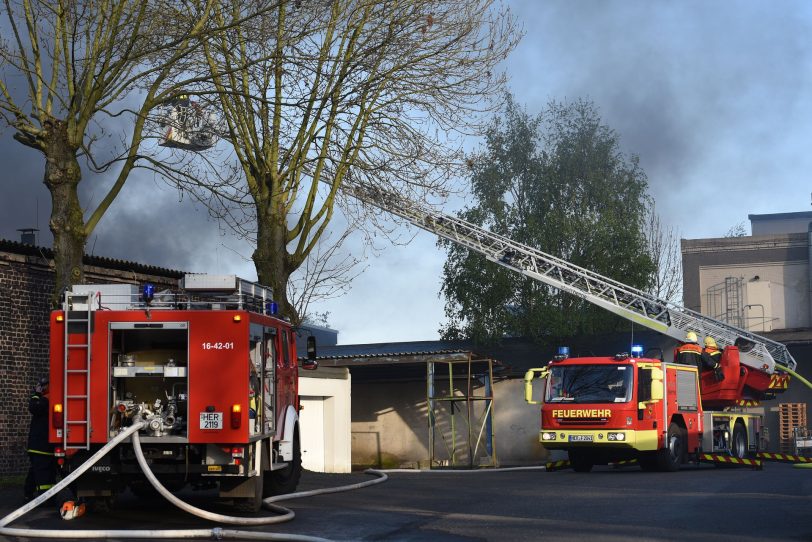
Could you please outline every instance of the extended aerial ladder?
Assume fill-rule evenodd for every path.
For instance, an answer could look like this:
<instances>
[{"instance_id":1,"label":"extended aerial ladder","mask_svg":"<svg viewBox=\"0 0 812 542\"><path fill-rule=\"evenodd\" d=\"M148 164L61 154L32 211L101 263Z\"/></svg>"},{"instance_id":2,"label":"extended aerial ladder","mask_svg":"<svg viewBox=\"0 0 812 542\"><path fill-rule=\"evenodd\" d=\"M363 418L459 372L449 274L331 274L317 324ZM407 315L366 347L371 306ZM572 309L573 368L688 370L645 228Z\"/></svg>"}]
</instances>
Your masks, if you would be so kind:
<instances>
[{"instance_id":1,"label":"extended aerial ladder","mask_svg":"<svg viewBox=\"0 0 812 542\"><path fill-rule=\"evenodd\" d=\"M416 226L481 254L491 261L526 276L579 297L626 319L683 342L688 331L694 331L700 336L712 336L721 349L730 345L739 347L741 364L771 375L784 369L794 371L797 365L785 345L717 320L629 286L475 225L459 218L436 211L428 206L411 201L392 191L357 183L345 183L341 188L346 194L405 219Z\"/></svg>"},{"instance_id":2,"label":"extended aerial ladder","mask_svg":"<svg viewBox=\"0 0 812 542\"><path fill-rule=\"evenodd\" d=\"M769 376L787 370L794 373L797 364L784 345L722 321L717 320L629 286L470 223L410 200L393 191L345 180L341 188L344 193L405 219L418 227L484 255L487 259L507 268L548 285L577 296L622 317L681 341L689 330L701 335L714 337L719 347L738 346L740 353L740 363ZM162 123L177 126L191 133L198 133L202 128L189 120L177 103L171 103L160 118ZM178 140L171 145L194 150L194 145ZM207 128L217 123L208 116L206 137L217 132Z\"/></svg>"}]
</instances>

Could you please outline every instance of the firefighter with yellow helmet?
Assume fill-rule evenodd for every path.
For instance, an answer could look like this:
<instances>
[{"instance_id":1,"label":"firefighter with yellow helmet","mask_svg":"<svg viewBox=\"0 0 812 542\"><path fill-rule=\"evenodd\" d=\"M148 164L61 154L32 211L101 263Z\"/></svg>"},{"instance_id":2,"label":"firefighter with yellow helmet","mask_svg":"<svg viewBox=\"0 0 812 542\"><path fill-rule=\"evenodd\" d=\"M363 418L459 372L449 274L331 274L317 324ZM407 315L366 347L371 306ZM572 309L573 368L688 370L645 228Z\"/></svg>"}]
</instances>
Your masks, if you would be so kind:
<instances>
[{"instance_id":1,"label":"firefighter with yellow helmet","mask_svg":"<svg viewBox=\"0 0 812 542\"><path fill-rule=\"evenodd\" d=\"M704 341L705 346L702 352L703 367L709 370L713 370L717 381L721 381L724 380L724 375L721 368L721 360L722 352L718 347L716 342L712 337L708 336Z\"/></svg>"},{"instance_id":2,"label":"firefighter with yellow helmet","mask_svg":"<svg viewBox=\"0 0 812 542\"><path fill-rule=\"evenodd\" d=\"M676 351L676 363L695 366L701 370L702 368L702 348L699 346L697 334L693 331L688 331L686 335L686 340Z\"/></svg>"}]
</instances>

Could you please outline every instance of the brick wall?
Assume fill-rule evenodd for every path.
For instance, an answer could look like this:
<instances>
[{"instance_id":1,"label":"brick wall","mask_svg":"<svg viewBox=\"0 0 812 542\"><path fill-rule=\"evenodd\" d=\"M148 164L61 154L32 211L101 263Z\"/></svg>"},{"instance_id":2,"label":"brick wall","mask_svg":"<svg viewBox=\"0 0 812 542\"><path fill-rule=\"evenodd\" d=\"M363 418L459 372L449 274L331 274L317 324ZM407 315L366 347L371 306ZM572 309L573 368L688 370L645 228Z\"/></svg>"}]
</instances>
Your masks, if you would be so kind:
<instances>
[{"instance_id":1,"label":"brick wall","mask_svg":"<svg viewBox=\"0 0 812 542\"><path fill-rule=\"evenodd\" d=\"M23 473L28 461L24 453L30 417L27 408L30 391L39 378L47 373L48 347L48 322L49 298L54 282L53 274L47 267L40 265L28 265L24 258L3 258L0 262L0 368L0 385L4 396L0 404L0 475Z\"/></svg>"},{"instance_id":2,"label":"brick wall","mask_svg":"<svg viewBox=\"0 0 812 542\"><path fill-rule=\"evenodd\" d=\"M49 302L54 283L54 274L52 268L52 253L48 250L8 241L0 240L0 391L0 476L24 474L29 466L25 452L30 416L27 405L33 385L48 372L49 346L48 320L50 309ZM176 286L181 272L134 263L97 257L85 257L86 282L91 283L135 283L154 282L159 289Z\"/></svg>"}]
</instances>

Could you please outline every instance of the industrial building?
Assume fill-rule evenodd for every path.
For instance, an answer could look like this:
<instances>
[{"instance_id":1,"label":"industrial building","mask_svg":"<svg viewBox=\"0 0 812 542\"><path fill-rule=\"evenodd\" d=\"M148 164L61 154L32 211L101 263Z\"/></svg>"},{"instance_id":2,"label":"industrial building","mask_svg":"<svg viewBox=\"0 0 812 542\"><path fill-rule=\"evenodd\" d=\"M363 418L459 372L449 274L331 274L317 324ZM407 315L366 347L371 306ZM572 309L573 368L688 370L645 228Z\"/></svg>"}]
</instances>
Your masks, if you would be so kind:
<instances>
[{"instance_id":1,"label":"industrial building","mask_svg":"<svg viewBox=\"0 0 812 542\"><path fill-rule=\"evenodd\" d=\"M812 212L749 214L752 236L682 240L681 248L683 267L684 305L703 314L764 336L787 346L798 364L797 372L807 379L812 379ZM772 431L770 448L788 451L793 447L787 442L779 442L791 432L791 427L783 427L779 416L780 404L792 404L805 411L805 405L812 404L812 391L795 381L787 391L774 400L763 404L766 425Z\"/></svg>"}]
</instances>

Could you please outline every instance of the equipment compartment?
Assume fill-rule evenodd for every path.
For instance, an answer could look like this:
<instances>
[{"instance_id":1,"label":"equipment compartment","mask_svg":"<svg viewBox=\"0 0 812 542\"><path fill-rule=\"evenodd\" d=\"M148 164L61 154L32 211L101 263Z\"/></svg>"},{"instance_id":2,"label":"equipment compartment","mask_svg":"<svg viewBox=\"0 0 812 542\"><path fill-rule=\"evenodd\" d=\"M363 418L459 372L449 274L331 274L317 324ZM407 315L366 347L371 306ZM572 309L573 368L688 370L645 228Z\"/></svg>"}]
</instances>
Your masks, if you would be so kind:
<instances>
[{"instance_id":1,"label":"equipment compartment","mask_svg":"<svg viewBox=\"0 0 812 542\"><path fill-rule=\"evenodd\" d=\"M115 435L123 427L130 425L134 416L139 415L147 424L145 432L148 437L175 437L186 438L188 421L188 324L184 322L171 323L111 323L111 338L110 353L111 378L110 435Z\"/></svg>"}]
</instances>

